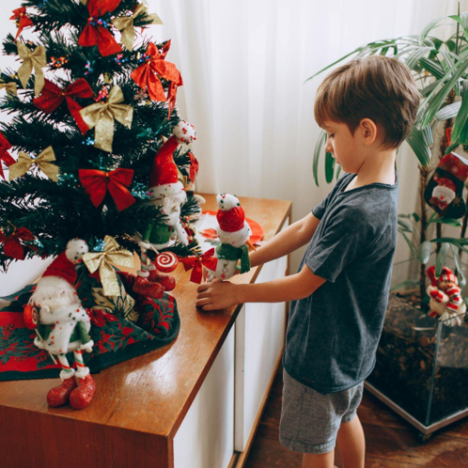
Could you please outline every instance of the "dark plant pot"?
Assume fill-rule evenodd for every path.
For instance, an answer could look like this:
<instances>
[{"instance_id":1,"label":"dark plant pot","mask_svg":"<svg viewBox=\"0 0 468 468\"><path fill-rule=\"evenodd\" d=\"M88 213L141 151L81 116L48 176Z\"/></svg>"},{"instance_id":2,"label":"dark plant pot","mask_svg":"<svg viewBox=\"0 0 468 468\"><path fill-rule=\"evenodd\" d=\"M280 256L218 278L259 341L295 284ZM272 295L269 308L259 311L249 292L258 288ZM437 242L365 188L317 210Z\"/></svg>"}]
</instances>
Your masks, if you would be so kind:
<instances>
[{"instance_id":1,"label":"dark plant pot","mask_svg":"<svg viewBox=\"0 0 468 468\"><path fill-rule=\"evenodd\" d=\"M430 317L396 295L390 294L383 330L377 353L375 369L366 381L367 388L426 435L456 420L468 415L468 325L465 315L461 326L450 327L445 323Z\"/></svg>"}]
</instances>

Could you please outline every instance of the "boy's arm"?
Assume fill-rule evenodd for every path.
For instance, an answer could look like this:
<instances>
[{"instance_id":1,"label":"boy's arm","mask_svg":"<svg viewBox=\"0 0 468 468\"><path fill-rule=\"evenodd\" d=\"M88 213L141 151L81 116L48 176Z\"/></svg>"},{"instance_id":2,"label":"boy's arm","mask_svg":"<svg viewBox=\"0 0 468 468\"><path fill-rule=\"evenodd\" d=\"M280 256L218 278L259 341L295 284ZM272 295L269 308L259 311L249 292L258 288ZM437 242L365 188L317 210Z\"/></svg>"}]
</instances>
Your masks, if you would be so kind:
<instances>
[{"instance_id":1,"label":"boy's arm","mask_svg":"<svg viewBox=\"0 0 468 468\"><path fill-rule=\"evenodd\" d=\"M251 267L257 266L284 256L296 250L309 242L318 226L320 220L311 213L277 234L258 250L250 254L250 259Z\"/></svg>"},{"instance_id":2,"label":"boy's arm","mask_svg":"<svg viewBox=\"0 0 468 468\"><path fill-rule=\"evenodd\" d=\"M231 306L251 302L282 302L300 299L307 297L322 285L326 280L314 274L306 264L301 271L293 275L263 283L255 284L233 284L227 281L216 280L211 283L206 283L199 286L196 305L206 311L225 309Z\"/></svg>"}]
</instances>

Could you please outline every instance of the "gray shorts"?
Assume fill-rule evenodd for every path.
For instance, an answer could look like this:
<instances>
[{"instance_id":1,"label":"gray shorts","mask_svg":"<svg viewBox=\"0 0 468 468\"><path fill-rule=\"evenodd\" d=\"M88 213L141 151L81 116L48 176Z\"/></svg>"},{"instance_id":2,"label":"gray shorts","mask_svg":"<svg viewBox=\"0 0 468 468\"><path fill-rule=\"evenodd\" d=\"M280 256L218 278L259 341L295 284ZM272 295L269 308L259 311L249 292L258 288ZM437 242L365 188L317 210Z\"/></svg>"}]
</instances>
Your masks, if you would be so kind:
<instances>
[{"instance_id":1,"label":"gray shorts","mask_svg":"<svg viewBox=\"0 0 468 468\"><path fill-rule=\"evenodd\" d=\"M335 448L337 434L341 424L351 421L356 415L357 409L362 399L364 384L363 382L347 390L334 393L322 394L294 379L283 368L283 394L279 436L280 443L287 448L296 452L320 454L329 452Z\"/></svg>"}]
</instances>

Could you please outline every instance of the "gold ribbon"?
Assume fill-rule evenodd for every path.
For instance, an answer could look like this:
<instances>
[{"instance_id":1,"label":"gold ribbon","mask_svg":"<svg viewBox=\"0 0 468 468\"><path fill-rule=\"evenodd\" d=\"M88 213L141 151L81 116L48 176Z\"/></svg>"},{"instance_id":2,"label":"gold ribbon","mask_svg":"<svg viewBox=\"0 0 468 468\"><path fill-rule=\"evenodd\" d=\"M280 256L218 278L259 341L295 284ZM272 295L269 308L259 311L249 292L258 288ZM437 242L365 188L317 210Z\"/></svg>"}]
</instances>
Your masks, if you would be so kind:
<instances>
[{"instance_id":1,"label":"gold ribbon","mask_svg":"<svg viewBox=\"0 0 468 468\"><path fill-rule=\"evenodd\" d=\"M8 82L0 81L0 89L6 89L6 92L17 96L17 86L15 82Z\"/></svg>"},{"instance_id":2,"label":"gold ribbon","mask_svg":"<svg viewBox=\"0 0 468 468\"><path fill-rule=\"evenodd\" d=\"M126 47L129 51L133 51L133 49L135 34L134 20L139 16L146 13L148 19L152 21L148 24L163 24L161 18L156 14L148 14L146 5L140 4L136 9L133 16L125 17L119 17L112 20L113 25L122 32L121 41Z\"/></svg>"},{"instance_id":3,"label":"gold ribbon","mask_svg":"<svg viewBox=\"0 0 468 468\"><path fill-rule=\"evenodd\" d=\"M133 117L133 109L130 105L120 104L124 101L124 97L120 87L116 85L111 89L107 102L99 102L91 105L81 110L80 113L83 119L90 129L96 127L95 132L95 147L104 151L112 152L112 145L114 133L114 119L118 121L127 128L131 128Z\"/></svg>"},{"instance_id":4,"label":"gold ribbon","mask_svg":"<svg viewBox=\"0 0 468 468\"><path fill-rule=\"evenodd\" d=\"M34 159L24 152L19 152L19 157L17 162L9 167L9 180L11 181L20 176L25 175L34 163L51 179L57 183L59 171L59 167L51 162L56 161L56 158L52 146L49 146Z\"/></svg>"},{"instance_id":5,"label":"gold ribbon","mask_svg":"<svg viewBox=\"0 0 468 468\"><path fill-rule=\"evenodd\" d=\"M17 45L18 49L18 53L23 62L17 73L24 89L26 89L28 81L34 68L35 74L35 96L39 95L45 83L44 76L42 68L47 66L47 61L45 47L43 46L38 46L32 51L24 44L18 41Z\"/></svg>"},{"instance_id":6,"label":"gold ribbon","mask_svg":"<svg viewBox=\"0 0 468 468\"><path fill-rule=\"evenodd\" d=\"M120 296L121 292L115 270L111 264L132 268L134 268L134 257L132 253L126 250L120 249L120 245L112 237L107 235L104 239L105 246L105 250L101 252L91 252L87 253L83 256L83 260L88 269L91 274L95 273L99 269L100 278L103 288L105 296Z\"/></svg>"}]
</instances>

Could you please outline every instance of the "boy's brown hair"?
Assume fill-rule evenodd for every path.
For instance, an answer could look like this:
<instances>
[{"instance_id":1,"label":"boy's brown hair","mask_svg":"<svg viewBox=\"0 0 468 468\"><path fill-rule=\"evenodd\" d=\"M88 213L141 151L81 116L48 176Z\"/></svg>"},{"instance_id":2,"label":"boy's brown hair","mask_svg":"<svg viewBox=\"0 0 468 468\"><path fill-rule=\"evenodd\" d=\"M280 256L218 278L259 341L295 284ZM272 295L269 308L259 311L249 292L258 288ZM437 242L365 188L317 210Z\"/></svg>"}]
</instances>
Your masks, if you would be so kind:
<instances>
[{"instance_id":1,"label":"boy's brown hair","mask_svg":"<svg viewBox=\"0 0 468 468\"><path fill-rule=\"evenodd\" d=\"M346 124L353 135L362 119L369 118L384 129L383 147L396 148L403 142L409 133L415 121L420 99L420 95L415 82L408 67L394 58L382 56L367 56L369 57L355 59L336 69L329 74L320 85L317 91L314 107L315 118L318 124L323 127L323 123L328 120Z\"/></svg>"}]
</instances>

